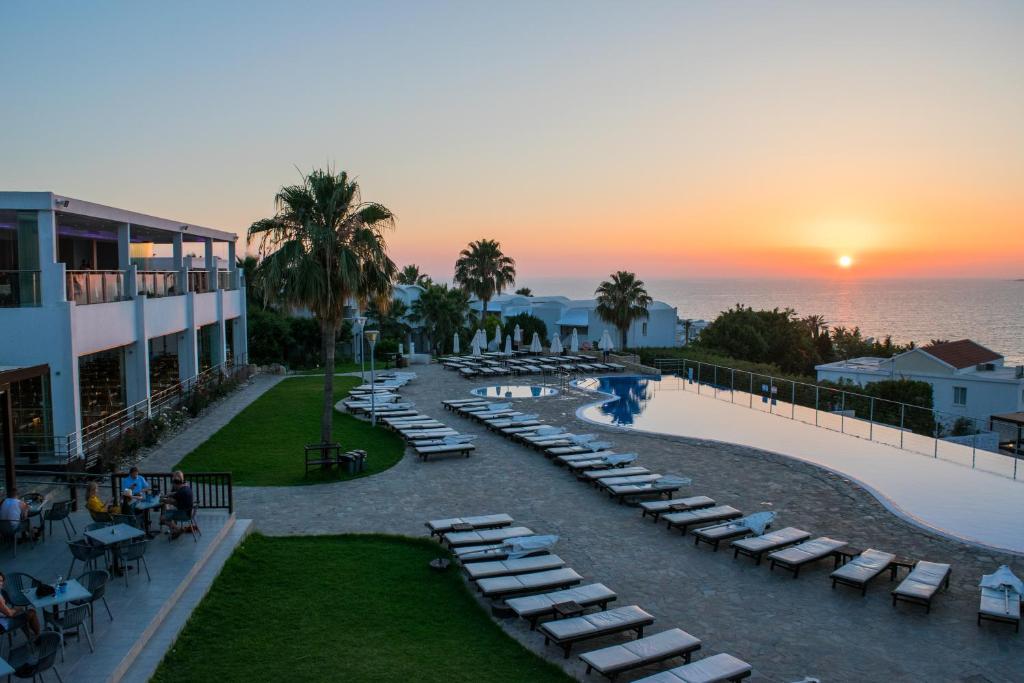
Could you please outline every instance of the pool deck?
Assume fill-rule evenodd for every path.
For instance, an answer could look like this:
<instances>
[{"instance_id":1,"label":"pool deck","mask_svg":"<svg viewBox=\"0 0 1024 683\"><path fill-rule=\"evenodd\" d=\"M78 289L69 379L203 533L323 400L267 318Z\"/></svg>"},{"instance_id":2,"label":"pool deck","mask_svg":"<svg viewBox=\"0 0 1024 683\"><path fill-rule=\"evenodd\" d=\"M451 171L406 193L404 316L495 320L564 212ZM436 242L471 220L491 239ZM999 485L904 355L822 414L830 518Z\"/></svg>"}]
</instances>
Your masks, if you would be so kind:
<instances>
[{"instance_id":1,"label":"pool deck","mask_svg":"<svg viewBox=\"0 0 1024 683\"><path fill-rule=\"evenodd\" d=\"M703 640L702 655L728 651L754 665L754 681L790 682L812 675L824 681L970 681L979 683L1020 681L1024 641L1007 626L975 626L979 577L1003 563L1024 576L1024 560L1019 556L979 548L924 530L891 513L870 493L850 479L804 461L745 446L702 439L661 436L594 425L576 417L577 409L594 401L594 393L571 389L541 400L514 399L515 407L576 431L595 432L621 449L640 453L639 463L657 472L682 474L694 478L686 495L707 495L749 513L764 510L779 512L775 527L793 526L848 541L852 546L878 548L910 557L953 564L951 589L937 596L930 615L912 606L891 607L887 576L874 583L864 598L855 590L830 589L831 561L807 567L798 579L702 546L641 518L637 508L615 504L536 453L493 434L474 422L442 410L441 399L469 397L469 390L480 385L435 366L417 368L419 379L401 391L418 409L478 438L474 456L419 462L412 453L386 472L352 481L302 487L236 489L236 509L267 534L381 532L425 536L425 519L504 512L537 532L561 536L556 552L589 581L603 582L619 594L618 605L638 604L656 617L651 633L678 626ZM589 680L575 655L567 661L521 621L505 620L498 623L526 647L560 664L580 680ZM620 637L590 640L575 653L624 641ZM621 679L626 682L665 667L652 667ZM756 418L748 411L736 420Z\"/></svg>"},{"instance_id":2,"label":"pool deck","mask_svg":"<svg viewBox=\"0 0 1024 683\"><path fill-rule=\"evenodd\" d=\"M943 446L944 457L936 458L786 417L792 413L789 404L776 405L776 415L748 407L748 394L737 392L736 403L715 396L705 388L700 396L693 385L676 389L674 377L668 379L629 429L723 442L762 449L825 467L858 481L895 513L945 534L998 549L1024 554L1024 532L1020 529L1024 514L1024 479L1016 480L945 459L955 449L965 452L962 458L970 462L970 448L948 444ZM598 407L582 408L581 417L608 423ZM979 457L997 459L1012 466L1012 458L979 451ZM754 405L762 405L756 396Z\"/></svg>"}]
</instances>

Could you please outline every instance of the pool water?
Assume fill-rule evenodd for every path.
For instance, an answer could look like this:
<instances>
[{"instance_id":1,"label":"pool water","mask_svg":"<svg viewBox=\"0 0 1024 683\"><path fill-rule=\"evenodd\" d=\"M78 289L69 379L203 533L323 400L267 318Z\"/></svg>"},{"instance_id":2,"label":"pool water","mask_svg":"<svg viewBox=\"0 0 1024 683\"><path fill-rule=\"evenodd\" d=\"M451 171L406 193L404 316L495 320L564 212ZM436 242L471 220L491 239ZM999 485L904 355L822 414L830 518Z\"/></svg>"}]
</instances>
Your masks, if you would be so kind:
<instances>
[{"instance_id":1,"label":"pool water","mask_svg":"<svg viewBox=\"0 0 1024 683\"><path fill-rule=\"evenodd\" d=\"M536 398L556 395L558 391L552 388L538 385L493 385L474 389L470 392L476 396L487 398Z\"/></svg>"},{"instance_id":2,"label":"pool water","mask_svg":"<svg viewBox=\"0 0 1024 683\"><path fill-rule=\"evenodd\" d=\"M610 394L618 399L585 409L585 417L599 422L626 426L633 425L657 392L662 379L657 376L608 376L605 377L585 379L575 383L578 387Z\"/></svg>"}]
</instances>

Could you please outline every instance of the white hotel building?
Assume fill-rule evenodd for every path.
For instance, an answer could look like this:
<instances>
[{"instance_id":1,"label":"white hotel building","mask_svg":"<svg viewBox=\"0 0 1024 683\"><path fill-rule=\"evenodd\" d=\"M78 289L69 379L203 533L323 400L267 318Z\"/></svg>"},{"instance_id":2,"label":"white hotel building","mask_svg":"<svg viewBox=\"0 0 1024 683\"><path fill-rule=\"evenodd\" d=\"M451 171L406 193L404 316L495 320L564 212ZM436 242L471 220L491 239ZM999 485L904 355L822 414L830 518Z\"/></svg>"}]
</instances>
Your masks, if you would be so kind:
<instances>
[{"instance_id":1,"label":"white hotel building","mask_svg":"<svg viewBox=\"0 0 1024 683\"><path fill-rule=\"evenodd\" d=\"M244 274L236 266L234 233L92 203L47 192L0 192L0 448L7 462L44 462L64 445L64 457L82 431L132 406L147 406L151 395L176 390L177 384L223 364L243 363L247 356Z\"/></svg>"}]
</instances>

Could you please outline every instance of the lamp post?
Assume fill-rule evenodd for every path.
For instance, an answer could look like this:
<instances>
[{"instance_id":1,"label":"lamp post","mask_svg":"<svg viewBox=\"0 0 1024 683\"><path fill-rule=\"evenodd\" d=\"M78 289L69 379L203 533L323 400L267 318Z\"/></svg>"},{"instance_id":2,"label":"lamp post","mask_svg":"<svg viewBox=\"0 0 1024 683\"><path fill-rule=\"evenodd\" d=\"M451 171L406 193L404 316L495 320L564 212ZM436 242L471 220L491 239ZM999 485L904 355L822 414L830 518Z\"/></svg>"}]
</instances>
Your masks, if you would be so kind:
<instances>
[{"instance_id":1,"label":"lamp post","mask_svg":"<svg viewBox=\"0 0 1024 683\"><path fill-rule=\"evenodd\" d=\"M376 422L375 407L375 394L376 390L375 381L375 370L374 359L375 355L374 351L376 342L379 334L379 330L366 330L363 334L369 344L371 353L371 426L375 426Z\"/></svg>"},{"instance_id":2,"label":"lamp post","mask_svg":"<svg viewBox=\"0 0 1024 683\"><path fill-rule=\"evenodd\" d=\"M367 319L365 316L356 316L353 320L354 324L357 328L356 335L359 340L358 354L360 363L360 380L364 382L365 380L364 356L363 347L363 333Z\"/></svg>"}]
</instances>

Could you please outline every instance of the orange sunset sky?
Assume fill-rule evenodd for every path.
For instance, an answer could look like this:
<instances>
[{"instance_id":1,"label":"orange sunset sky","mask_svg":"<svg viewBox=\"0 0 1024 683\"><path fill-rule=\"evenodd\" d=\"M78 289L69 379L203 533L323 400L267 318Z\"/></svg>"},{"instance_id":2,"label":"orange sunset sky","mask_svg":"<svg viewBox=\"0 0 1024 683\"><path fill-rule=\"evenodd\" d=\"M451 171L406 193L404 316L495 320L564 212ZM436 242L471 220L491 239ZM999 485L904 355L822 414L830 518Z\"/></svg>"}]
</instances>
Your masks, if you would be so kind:
<instances>
[{"instance_id":1,"label":"orange sunset sky","mask_svg":"<svg viewBox=\"0 0 1024 683\"><path fill-rule=\"evenodd\" d=\"M359 176L366 198L387 204L400 219L390 241L397 263L416 262L437 279L449 279L458 250L472 239L495 237L518 262L520 277L603 275L616 268L634 269L643 277L773 276L914 277L1024 277L1024 3L676 3L391 3L385 6L311 5L302 12L274 2L214 6L65 5L63 22L46 21L47 9L31 4L0 8L4 24L47 23L47 50L33 49L31 32L11 33L1 68L9 98L0 132L0 188L43 189L238 232L272 211L272 193L304 171L330 162ZM836 266L843 254L853 259L848 270Z\"/></svg>"}]
</instances>

